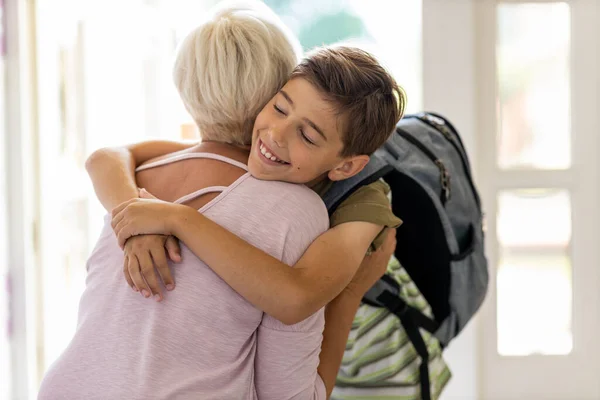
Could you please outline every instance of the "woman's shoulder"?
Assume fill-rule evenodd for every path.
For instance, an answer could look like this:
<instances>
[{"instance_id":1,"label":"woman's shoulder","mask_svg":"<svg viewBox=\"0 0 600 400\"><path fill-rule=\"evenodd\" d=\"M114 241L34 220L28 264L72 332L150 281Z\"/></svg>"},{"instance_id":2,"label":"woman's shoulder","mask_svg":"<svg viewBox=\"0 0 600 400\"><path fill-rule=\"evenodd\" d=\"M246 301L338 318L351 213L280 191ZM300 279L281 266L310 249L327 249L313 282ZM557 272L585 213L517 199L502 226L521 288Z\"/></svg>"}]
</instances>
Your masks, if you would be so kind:
<instances>
[{"instance_id":1,"label":"woman's shoulder","mask_svg":"<svg viewBox=\"0 0 600 400\"><path fill-rule=\"evenodd\" d=\"M268 205L274 213L280 212L293 220L303 221L317 221L327 229L329 223L329 219L326 207L323 201L319 195L305 185L278 181L272 181L260 180L250 176L246 180L245 184L251 194L259 196L262 200L263 204Z\"/></svg>"},{"instance_id":2,"label":"woman's shoulder","mask_svg":"<svg viewBox=\"0 0 600 400\"><path fill-rule=\"evenodd\" d=\"M251 189L260 190L275 196L278 198L284 198L291 201L295 198L297 201L308 202L310 205L325 208L324 203L317 193L316 193L305 185L280 181L266 180L255 179L251 174L246 180Z\"/></svg>"}]
</instances>

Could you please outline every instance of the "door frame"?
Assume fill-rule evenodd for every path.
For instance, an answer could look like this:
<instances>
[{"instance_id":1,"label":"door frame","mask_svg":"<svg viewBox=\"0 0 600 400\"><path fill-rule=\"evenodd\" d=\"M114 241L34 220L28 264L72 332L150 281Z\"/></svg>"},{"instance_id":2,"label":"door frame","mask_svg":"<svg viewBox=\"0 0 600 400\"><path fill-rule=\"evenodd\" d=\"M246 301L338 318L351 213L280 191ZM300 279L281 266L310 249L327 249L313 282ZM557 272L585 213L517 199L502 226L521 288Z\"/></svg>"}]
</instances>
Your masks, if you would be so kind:
<instances>
[{"instance_id":1,"label":"door frame","mask_svg":"<svg viewBox=\"0 0 600 400\"><path fill-rule=\"evenodd\" d=\"M481 314L480 344L481 380L480 397L487 400L504 399L559 399L572 398L576 394L582 399L600 399L600 380L597 375L600 365L597 355L600 348L594 334L600 331L600 274L597 267L600 262L600 253L594 239L600 237L600 214L598 210L600 178L599 164L596 159L600 149L597 133L600 129L600 120L597 115L600 104L598 96L600 85L590 85L589 81L600 82L600 66L598 59L600 44L600 8L595 0L562 0L570 5L571 25L570 69L571 75L571 99L572 165L568 171L500 171L496 166L496 130L489 127L498 127L496 113L496 3L555 3L547 0L505 1L481 0L476 3L478 101L479 163L481 192L488 216L486 242L490 271L489 292ZM496 228L498 190L530 187L567 188L571 197L572 227L571 255L573 276L572 329L573 335L573 350L568 356L550 356L502 357L497 353L496 274L498 252ZM577 77L593 77L584 80Z\"/></svg>"}]
</instances>

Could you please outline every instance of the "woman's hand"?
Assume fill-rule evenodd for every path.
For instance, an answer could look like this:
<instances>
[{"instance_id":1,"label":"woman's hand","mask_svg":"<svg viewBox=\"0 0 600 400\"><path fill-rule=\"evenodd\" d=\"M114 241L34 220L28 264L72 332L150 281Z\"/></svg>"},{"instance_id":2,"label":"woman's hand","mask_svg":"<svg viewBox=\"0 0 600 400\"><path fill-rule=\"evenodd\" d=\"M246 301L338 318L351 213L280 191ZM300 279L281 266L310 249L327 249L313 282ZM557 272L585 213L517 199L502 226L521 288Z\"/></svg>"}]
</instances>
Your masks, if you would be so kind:
<instances>
[{"instance_id":1,"label":"woman's hand","mask_svg":"<svg viewBox=\"0 0 600 400\"><path fill-rule=\"evenodd\" d=\"M388 263L396 248L396 229L387 228L387 235L385 240L378 250L365 257L356 273L349 284L344 290L351 293L355 296L362 298L367 291L384 275L387 269Z\"/></svg>"},{"instance_id":2,"label":"woman's hand","mask_svg":"<svg viewBox=\"0 0 600 400\"><path fill-rule=\"evenodd\" d=\"M125 277L129 285L134 291L139 292L147 298L153 295L157 301L161 301L163 297L159 282L156 275L155 268L167 290L173 290L175 287L175 282L168 267L167 257L174 262L181 262L181 256L179 242L175 237L162 235L141 235L132 237L126 241L124 248L125 255L123 269Z\"/></svg>"},{"instance_id":3,"label":"woman's hand","mask_svg":"<svg viewBox=\"0 0 600 400\"><path fill-rule=\"evenodd\" d=\"M112 210L112 227L118 239L121 249L129 237L145 234L158 234L171 235L173 223L177 216L178 212L182 211L186 206L167 202L156 199L130 199Z\"/></svg>"}]
</instances>

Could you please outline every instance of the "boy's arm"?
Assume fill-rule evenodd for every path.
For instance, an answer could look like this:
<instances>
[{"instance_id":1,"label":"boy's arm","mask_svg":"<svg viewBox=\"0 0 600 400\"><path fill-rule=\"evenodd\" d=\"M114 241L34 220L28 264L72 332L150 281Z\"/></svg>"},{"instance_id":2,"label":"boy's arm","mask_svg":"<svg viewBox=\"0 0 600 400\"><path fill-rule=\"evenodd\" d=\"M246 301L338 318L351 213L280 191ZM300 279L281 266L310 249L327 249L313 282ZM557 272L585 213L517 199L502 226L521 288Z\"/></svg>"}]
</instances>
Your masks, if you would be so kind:
<instances>
[{"instance_id":1,"label":"boy's arm","mask_svg":"<svg viewBox=\"0 0 600 400\"><path fill-rule=\"evenodd\" d=\"M155 200L132 199L113 210L112 224L121 246L131 236L152 233L173 234L181 240L218 275L249 302L273 317L286 324L294 324L310 316L338 295L355 273L374 238L381 232L383 225L394 227L401 222L391 214L389 202L384 191L365 188L358 202L353 199L351 210L361 209L374 216L388 213L388 217L376 219L379 223L363 222L355 219L368 220L369 216L353 212L338 225L316 239L293 268L254 247L189 207Z\"/></svg>"},{"instance_id":2,"label":"boy's arm","mask_svg":"<svg viewBox=\"0 0 600 400\"><path fill-rule=\"evenodd\" d=\"M286 324L293 324L301 321L314 313L337 296L349 283L360 265L372 241L383 230L381 226L366 222L348 222L332 228L317 238L293 268L247 243L235 235L191 208L182 206L167 223L167 232L178 237L216 273L236 291L251 303L265 312Z\"/></svg>"},{"instance_id":3,"label":"boy's arm","mask_svg":"<svg viewBox=\"0 0 600 400\"><path fill-rule=\"evenodd\" d=\"M386 271L389 259L395 248L395 230L386 231L384 243L381 248L365 258L351 283L331 302L326 306L324 314L325 326L323 331L322 322L323 314L317 313L297 325L287 326L265 314L257 332L257 347L255 365L255 384L259 399L270 400L299 399L324 400L328 398L333 390L344 353L349 333L357 310L364 294Z\"/></svg>"},{"instance_id":4,"label":"boy's arm","mask_svg":"<svg viewBox=\"0 0 600 400\"><path fill-rule=\"evenodd\" d=\"M135 179L135 168L148 160L170 153L193 147L193 143L158 140L143 142L123 147L102 148L92 153L86 161L86 169L91 179L97 197L105 209L109 212L114 208L125 201L138 197L138 191Z\"/></svg>"}]
</instances>

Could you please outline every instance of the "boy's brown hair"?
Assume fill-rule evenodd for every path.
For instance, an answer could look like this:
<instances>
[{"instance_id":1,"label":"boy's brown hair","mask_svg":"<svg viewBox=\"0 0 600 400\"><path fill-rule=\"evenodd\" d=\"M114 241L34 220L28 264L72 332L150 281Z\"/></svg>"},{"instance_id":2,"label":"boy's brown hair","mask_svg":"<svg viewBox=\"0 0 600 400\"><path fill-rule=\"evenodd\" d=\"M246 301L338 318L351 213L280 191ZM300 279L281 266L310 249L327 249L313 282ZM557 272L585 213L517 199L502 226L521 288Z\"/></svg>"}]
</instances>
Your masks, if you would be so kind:
<instances>
[{"instance_id":1,"label":"boy's brown hair","mask_svg":"<svg viewBox=\"0 0 600 400\"><path fill-rule=\"evenodd\" d=\"M366 154L370 155L388 139L404 112L406 101L405 92L371 54L358 48L343 46L318 48L310 52L293 71L289 79L304 78L320 90L326 99L336 105L338 115L342 117L342 141L344 145L340 155L344 157Z\"/></svg>"}]
</instances>

